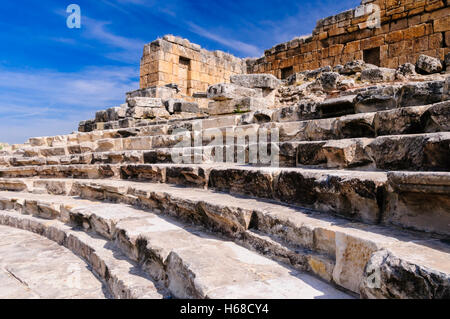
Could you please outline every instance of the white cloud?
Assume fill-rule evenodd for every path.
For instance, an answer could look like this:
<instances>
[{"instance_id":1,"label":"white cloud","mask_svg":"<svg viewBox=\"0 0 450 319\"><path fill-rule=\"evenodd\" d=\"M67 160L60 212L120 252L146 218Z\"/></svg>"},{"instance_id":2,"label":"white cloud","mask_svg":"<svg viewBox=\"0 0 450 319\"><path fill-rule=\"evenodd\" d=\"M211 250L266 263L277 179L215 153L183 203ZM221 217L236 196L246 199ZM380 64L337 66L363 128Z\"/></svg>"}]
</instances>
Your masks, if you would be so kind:
<instances>
[{"instance_id":1,"label":"white cloud","mask_svg":"<svg viewBox=\"0 0 450 319\"><path fill-rule=\"evenodd\" d=\"M189 22L188 24L190 31L204 37L231 48L240 52L253 56L261 56L263 50L253 45L242 42L238 40L235 40L228 36L222 36L211 31L209 31L193 23Z\"/></svg>"},{"instance_id":2,"label":"white cloud","mask_svg":"<svg viewBox=\"0 0 450 319\"><path fill-rule=\"evenodd\" d=\"M93 118L96 111L124 103L125 97L125 92L139 88L136 77L138 70L132 67L123 67L105 66L84 69L78 72L61 72L49 70L11 70L0 68L0 117L2 121L0 128L0 141L11 143L23 142L28 137L46 135L57 135L70 132L76 129L79 121Z\"/></svg>"}]
</instances>

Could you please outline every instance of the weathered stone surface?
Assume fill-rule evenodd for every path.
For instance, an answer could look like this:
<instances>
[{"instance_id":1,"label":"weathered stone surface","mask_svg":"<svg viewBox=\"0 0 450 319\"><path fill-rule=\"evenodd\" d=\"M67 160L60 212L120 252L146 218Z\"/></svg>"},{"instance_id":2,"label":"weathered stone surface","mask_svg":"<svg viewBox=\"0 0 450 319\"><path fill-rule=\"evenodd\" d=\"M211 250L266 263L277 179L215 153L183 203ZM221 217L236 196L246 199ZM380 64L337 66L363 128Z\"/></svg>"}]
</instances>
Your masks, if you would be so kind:
<instances>
[{"instance_id":1,"label":"weathered stone surface","mask_svg":"<svg viewBox=\"0 0 450 319\"><path fill-rule=\"evenodd\" d=\"M398 80L403 80L409 77L416 75L416 69L414 65L410 63L405 63L397 68L395 75Z\"/></svg>"},{"instance_id":2,"label":"weathered stone surface","mask_svg":"<svg viewBox=\"0 0 450 319\"><path fill-rule=\"evenodd\" d=\"M128 106L131 108L139 107L154 108L162 108L163 104L162 99L158 98L140 97L133 97L128 99L127 100Z\"/></svg>"},{"instance_id":3,"label":"weathered stone surface","mask_svg":"<svg viewBox=\"0 0 450 319\"><path fill-rule=\"evenodd\" d=\"M341 77L338 73L332 72L323 72L318 79L324 91L333 91L337 89L341 81Z\"/></svg>"},{"instance_id":4,"label":"weathered stone surface","mask_svg":"<svg viewBox=\"0 0 450 319\"><path fill-rule=\"evenodd\" d=\"M355 109L354 101L356 96L350 94L349 96L345 96L337 98L328 99L322 102L318 103L318 108L320 109L320 113L321 117L336 117L340 116L354 113Z\"/></svg>"},{"instance_id":5,"label":"weathered stone surface","mask_svg":"<svg viewBox=\"0 0 450 319\"><path fill-rule=\"evenodd\" d=\"M362 298L379 299L450 299L450 278L449 274L444 273L415 265L407 261L400 259L388 250L381 250L372 255L365 269L362 283L361 284L360 291Z\"/></svg>"},{"instance_id":6,"label":"weathered stone surface","mask_svg":"<svg viewBox=\"0 0 450 319\"><path fill-rule=\"evenodd\" d=\"M327 159L325 155L323 147L326 143L324 140L320 142L305 142L297 144L297 165L302 166L318 166L327 163Z\"/></svg>"},{"instance_id":7,"label":"weathered stone surface","mask_svg":"<svg viewBox=\"0 0 450 319\"><path fill-rule=\"evenodd\" d=\"M383 87L379 88L369 89L358 94L355 99L355 109L356 113L361 113L374 112L393 109L397 107L397 95L398 87L388 86L390 87Z\"/></svg>"},{"instance_id":8,"label":"weathered stone surface","mask_svg":"<svg viewBox=\"0 0 450 319\"><path fill-rule=\"evenodd\" d=\"M443 98L444 81L428 81L430 82L415 83L407 84L401 87L400 92L398 92L398 106L401 107L415 106L426 105L441 102Z\"/></svg>"},{"instance_id":9,"label":"weathered stone surface","mask_svg":"<svg viewBox=\"0 0 450 319\"><path fill-rule=\"evenodd\" d=\"M86 263L65 248L47 239L26 231L0 225L2 236L0 248L1 259L0 266L5 271L0 272L0 279L2 283L0 290L0 298L5 299L100 299L108 298L109 294L104 292L105 287L87 267Z\"/></svg>"},{"instance_id":10,"label":"weathered stone surface","mask_svg":"<svg viewBox=\"0 0 450 319\"><path fill-rule=\"evenodd\" d=\"M449 76L447 77L446 78L444 84L443 93L442 101L450 100L450 76Z\"/></svg>"},{"instance_id":11,"label":"weathered stone surface","mask_svg":"<svg viewBox=\"0 0 450 319\"><path fill-rule=\"evenodd\" d=\"M262 93L260 90L252 89L236 85L237 84L228 84L222 83L224 84L220 84L214 85L209 87L207 92L208 98L217 101L231 100L236 99L254 97L262 97Z\"/></svg>"},{"instance_id":12,"label":"weathered stone surface","mask_svg":"<svg viewBox=\"0 0 450 319\"><path fill-rule=\"evenodd\" d=\"M327 160L327 168L347 168L364 166L368 164L372 163L372 160L365 150L366 146L373 140L369 139L359 139L353 140L341 140L329 141L323 145L323 149L324 155Z\"/></svg>"},{"instance_id":13,"label":"weathered stone surface","mask_svg":"<svg viewBox=\"0 0 450 319\"><path fill-rule=\"evenodd\" d=\"M450 153L450 133L441 133L418 135L403 135L379 137L368 145L368 152L375 162L377 167L381 169L392 170L406 170L410 169L421 170L439 170L450 171L450 164L448 160Z\"/></svg>"},{"instance_id":14,"label":"weathered stone surface","mask_svg":"<svg viewBox=\"0 0 450 319\"><path fill-rule=\"evenodd\" d=\"M445 252L450 250L444 243L415 234L404 233L398 230L360 224L332 217L328 218L291 207L213 192L159 185L118 181L66 181L74 184L71 192L75 195L98 200L112 200L147 207L152 210L157 209L181 218L185 217L191 221L201 222L216 229L224 229L229 221L235 225L244 225L260 232L277 236L291 243L329 254L336 263L320 256L306 255L302 258L303 251L297 249L297 255L290 254L284 249L262 236L253 232L241 237L245 245L250 245L260 252L271 256L277 260L298 263L296 267L309 267L308 271L312 271L328 281L332 279L339 285L358 293L364 276L364 269L373 253L384 248L392 249L398 258L416 267L431 269L435 272L450 273ZM146 254L139 254L143 246L152 251L151 256L170 256L170 248L178 236L167 237L159 232L160 228L174 230L173 227L152 227L144 220L125 219L130 209L123 207L114 210L113 205L105 207L106 211L86 209L86 203L82 202L83 210L75 209L74 213L83 213L75 219L85 227L109 236L111 230L121 235L118 239L120 246L128 255L138 259L140 264L148 266L146 269L155 275L160 274L159 270L166 269L170 270L171 266L160 267L156 264L143 262ZM132 225L138 225L143 238L147 237L142 231L155 232L153 239L141 244L138 250L138 234ZM19 196L24 199L34 201L31 194L14 194L13 199ZM113 211L119 212L123 221L118 222L117 215L111 219ZM37 206L45 208L46 203L40 203L32 210L38 212ZM7 204L12 208L10 200L0 200L3 205ZM179 280L177 288L187 284L184 280ZM197 257L189 263L193 265L201 260ZM145 218L149 219L149 213L145 212ZM202 237L197 230L194 235ZM75 203L70 203L72 210ZM200 210L196 203L201 203ZM418 182L423 178L417 177ZM5 198L3 192L0 197Z\"/></svg>"},{"instance_id":15,"label":"weathered stone surface","mask_svg":"<svg viewBox=\"0 0 450 319\"><path fill-rule=\"evenodd\" d=\"M426 132L423 126L423 114L430 108L427 106L421 106L417 107L409 107L396 109L388 111L378 112L374 115L374 129L377 135L377 136L386 135L414 134Z\"/></svg>"},{"instance_id":16,"label":"weathered stone surface","mask_svg":"<svg viewBox=\"0 0 450 319\"><path fill-rule=\"evenodd\" d=\"M305 170L286 170L281 172L277 180L275 188L276 198L284 202L300 205L308 208L320 210L350 217L367 222L375 222L380 216L380 207L378 206L377 197L383 186L384 178L382 174L375 173L367 174L356 173L349 175L326 175L323 171ZM327 183L323 183L326 179Z\"/></svg>"},{"instance_id":17,"label":"weathered stone surface","mask_svg":"<svg viewBox=\"0 0 450 319\"><path fill-rule=\"evenodd\" d=\"M158 98L163 100L170 99L174 97L176 91L172 88L164 86L159 86L161 87L151 87L130 92L126 93L126 97L127 99L137 97Z\"/></svg>"},{"instance_id":18,"label":"weathered stone surface","mask_svg":"<svg viewBox=\"0 0 450 319\"><path fill-rule=\"evenodd\" d=\"M200 109L197 103L189 102L175 102L173 106L174 113L175 112L180 112L195 113L199 113L200 111Z\"/></svg>"},{"instance_id":19,"label":"weathered stone surface","mask_svg":"<svg viewBox=\"0 0 450 319\"><path fill-rule=\"evenodd\" d=\"M133 108L129 108L127 112L127 115L136 119L152 119L159 118L166 119L170 118L170 114L167 110L163 108L145 107L135 107Z\"/></svg>"},{"instance_id":20,"label":"weathered stone surface","mask_svg":"<svg viewBox=\"0 0 450 319\"><path fill-rule=\"evenodd\" d=\"M420 55L416 64L416 68L419 73L426 74L430 74L437 73L441 72L443 68L442 64L440 60L429 56L424 55Z\"/></svg>"},{"instance_id":21,"label":"weathered stone surface","mask_svg":"<svg viewBox=\"0 0 450 319\"><path fill-rule=\"evenodd\" d=\"M450 101L446 101L441 103L436 104L428 108L421 118L421 123L424 128L424 132L430 133L433 132L446 131L450 131L450 120L449 122L450 114Z\"/></svg>"},{"instance_id":22,"label":"weathered stone surface","mask_svg":"<svg viewBox=\"0 0 450 319\"><path fill-rule=\"evenodd\" d=\"M274 76L270 74L248 74L244 75L233 75L230 79L231 83L244 87L249 88L254 88L269 89L273 90L278 88L281 84L281 81Z\"/></svg>"},{"instance_id":23,"label":"weathered stone surface","mask_svg":"<svg viewBox=\"0 0 450 319\"><path fill-rule=\"evenodd\" d=\"M391 82L395 80L395 72L397 72L393 69L383 68L374 68L372 69L367 69L362 71L361 74L361 80L364 81L368 81L372 83L389 82Z\"/></svg>"},{"instance_id":24,"label":"weathered stone surface","mask_svg":"<svg viewBox=\"0 0 450 319\"><path fill-rule=\"evenodd\" d=\"M361 60L354 60L356 61L349 62L345 64L342 70L340 70L340 73L346 75L350 75L361 72L365 70L373 68L377 68L376 66L368 64Z\"/></svg>"},{"instance_id":25,"label":"weathered stone surface","mask_svg":"<svg viewBox=\"0 0 450 319\"><path fill-rule=\"evenodd\" d=\"M220 100L209 103L208 108L208 112L210 115L233 114L237 114L264 109L270 108L270 99L262 98L255 98L249 97L247 98L239 98L231 100Z\"/></svg>"},{"instance_id":26,"label":"weathered stone surface","mask_svg":"<svg viewBox=\"0 0 450 319\"><path fill-rule=\"evenodd\" d=\"M35 260L33 269L38 272L35 278L29 278L23 282L31 284L34 292L38 292L47 298L83 298L82 288L90 288L91 292L90 296L92 299L99 288L103 291L97 294L96 298L113 297L119 299L164 299L164 294L160 293L148 276L142 271L136 269L136 264L129 260L116 248L111 246L107 241L100 238L95 238L81 231L73 231L71 227L55 220L50 221L10 212L0 211L0 224L22 229L44 236L55 243L60 250L62 245L71 251L72 255L59 251L57 255L63 254L65 262L72 261L68 268L60 271L65 275L63 282L73 286L64 287L63 292L56 290L63 288L59 286L55 289L52 283L60 284L59 280L55 279L58 273L54 274L54 268L48 270L48 262L39 268L39 260L45 257L48 253L42 253L38 260ZM95 279L100 278L107 284L96 289L83 270L87 266L79 264L80 259L73 260L74 254L85 260L96 275L91 274ZM36 250L32 251L35 257L37 251L44 246L42 240L36 238L25 246L31 247L35 246ZM23 269L23 259L21 259L21 268L14 267L22 278L32 275L33 270L22 275L20 268ZM47 278L42 276L48 272L53 280L48 280L48 284L43 283ZM50 264L54 264L57 257L50 254L52 260ZM35 206L35 208L44 207L44 202ZM35 211L31 211L27 214L35 214ZM76 281L85 278L81 283ZM78 289L78 295L73 295ZM75 274L76 278L70 278ZM81 284L81 289L77 288ZM79 265L81 269L77 269ZM26 290L30 291L30 287ZM44 288L41 292L40 288Z\"/></svg>"},{"instance_id":27,"label":"weathered stone surface","mask_svg":"<svg viewBox=\"0 0 450 319\"><path fill-rule=\"evenodd\" d=\"M361 114L355 114L344 116L340 118L336 121L336 128L337 132L336 136L340 138L347 138L370 137L375 137L375 130L374 123L377 113L363 113Z\"/></svg>"},{"instance_id":28,"label":"weathered stone surface","mask_svg":"<svg viewBox=\"0 0 450 319\"><path fill-rule=\"evenodd\" d=\"M389 185L390 189L388 203L383 221L388 223L418 230L440 234L447 236L450 234L450 202L448 197L449 189L449 175L442 172L389 172L388 177Z\"/></svg>"},{"instance_id":29,"label":"weathered stone surface","mask_svg":"<svg viewBox=\"0 0 450 319\"><path fill-rule=\"evenodd\" d=\"M126 107L114 107L106 110L107 114L108 121L118 121L118 120L126 117L126 113L127 109Z\"/></svg>"},{"instance_id":30,"label":"weathered stone surface","mask_svg":"<svg viewBox=\"0 0 450 319\"><path fill-rule=\"evenodd\" d=\"M161 218L156 215L119 205L98 206L91 202L51 197L71 207L67 210L68 217L72 223L105 237L114 240L120 252L116 252L117 257L125 259L122 254L136 262L173 296L181 298L248 298L252 296L294 298L301 290L303 299L308 296L303 290L311 288L312 297L318 288L322 294L338 293L334 297L348 297L334 289L328 290L328 286L309 276L302 275L273 261L248 250L232 242L221 240L203 232L194 226L183 226L169 218ZM83 241L86 237L76 236L76 243L69 241L67 245L91 261L93 252L92 241L88 244ZM200 208L207 217L224 224L224 217L233 218L232 212L226 215L218 216L213 207L203 204ZM111 185L105 193L109 196L119 196L128 190ZM93 185L90 189L80 190L85 197L96 197L101 195L96 188L100 185ZM231 283L229 278L216 277L217 272L233 273ZM125 276L123 283L126 289L130 279ZM0 214L3 223L9 223L4 214ZM102 277L109 273L104 269L100 272ZM195 207L184 202L186 209ZM41 207L45 206L45 201L36 203ZM31 214L36 214L39 209L34 209ZM192 281L192 274L196 279ZM33 217L27 218L34 221ZM116 272L109 275L115 276ZM244 212L233 212L239 214Z\"/></svg>"},{"instance_id":31,"label":"weathered stone surface","mask_svg":"<svg viewBox=\"0 0 450 319\"><path fill-rule=\"evenodd\" d=\"M106 110L102 110L97 112L96 111L95 118L95 122L108 122L108 116Z\"/></svg>"},{"instance_id":32,"label":"weathered stone surface","mask_svg":"<svg viewBox=\"0 0 450 319\"><path fill-rule=\"evenodd\" d=\"M167 111L171 114L175 113L175 111L174 107L175 103L182 103L185 101L181 99L167 99L169 100L164 100L164 105Z\"/></svg>"}]
</instances>

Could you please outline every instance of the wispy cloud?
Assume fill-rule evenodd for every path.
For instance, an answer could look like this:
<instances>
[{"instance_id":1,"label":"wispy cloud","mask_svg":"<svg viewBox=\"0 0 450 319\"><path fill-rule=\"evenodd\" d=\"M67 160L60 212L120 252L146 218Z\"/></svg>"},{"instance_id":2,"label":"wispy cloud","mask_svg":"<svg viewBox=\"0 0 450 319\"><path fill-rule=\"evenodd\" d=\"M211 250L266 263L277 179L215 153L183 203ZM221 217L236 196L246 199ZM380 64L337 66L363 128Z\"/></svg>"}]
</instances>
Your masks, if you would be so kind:
<instances>
[{"instance_id":1,"label":"wispy cloud","mask_svg":"<svg viewBox=\"0 0 450 319\"><path fill-rule=\"evenodd\" d=\"M105 45L104 50L100 51L99 54L103 54L103 56L111 60L129 63L138 64L141 56L142 50L146 42L140 39L123 36L110 30L114 24L110 21L104 21L95 19L85 15L82 15L81 37L87 40L92 40L98 43ZM51 39L52 41L73 45L81 45L86 46L86 42L80 43L81 42L71 38L55 37ZM64 10L58 10L54 12L61 16L67 16ZM101 0L104 2L122 8L106 0ZM140 4L139 0L132 0L132 3ZM107 53L103 53L106 49ZM108 46L110 50L107 50Z\"/></svg>"},{"instance_id":2,"label":"wispy cloud","mask_svg":"<svg viewBox=\"0 0 450 319\"><path fill-rule=\"evenodd\" d=\"M262 54L263 50L253 45L237 40L235 40L228 36L222 36L211 31L209 31L193 23L189 22L188 24L190 31L201 36L214 41L221 44L234 49L243 53L253 56L259 56Z\"/></svg>"},{"instance_id":3,"label":"wispy cloud","mask_svg":"<svg viewBox=\"0 0 450 319\"><path fill-rule=\"evenodd\" d=\"M0 141L12 143L23 142L22 137L39 136L43 135L68 133L76 128L78 122L89 118L93 118L95 111L123 103L125 98L125 92L138 88L136 76L138 69L130 67L118 67L104 66L96 68L89 68L76 72L61 72L49 70L9 70L0 68L0 116L2 120L2 125L0 129ZM48 124L43 126L43 122ZM26 135L22 132L26 131Z\"/></svg>"}]
</instances>

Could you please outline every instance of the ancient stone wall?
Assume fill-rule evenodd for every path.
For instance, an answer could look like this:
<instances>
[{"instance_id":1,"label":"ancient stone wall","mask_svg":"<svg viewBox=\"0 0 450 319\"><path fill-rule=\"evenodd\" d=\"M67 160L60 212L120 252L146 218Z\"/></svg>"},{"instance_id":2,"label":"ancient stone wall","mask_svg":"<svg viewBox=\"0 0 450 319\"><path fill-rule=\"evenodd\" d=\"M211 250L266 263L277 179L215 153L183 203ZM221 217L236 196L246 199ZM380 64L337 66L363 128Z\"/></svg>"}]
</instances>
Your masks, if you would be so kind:
<instances>
[{"instance_id":1,"label":"ancient stone wall","mask_svg":"<svg viewBox=\"0 0 450 319\"><path fill-rule=\"evenodd\" d=\"M231 75L246 73L246 65L245 61L230 54L219 51L211 52L201 48L200 46L189 42L188 40L168 35L145 46L143 56L141 60L140 79L140 87L145 88L156 86L164 86L170 84L174 84L178 85L181 94L191 96L195 93L200 92L206 92L209 85L229 81Z\"/></svg>"},{"instance_id":2,"label":"ancient stone wall","mask_svg":"<svg viewBox=\"0 0 450 319\"><path fill-rule=\"evenodd\" d=\"M295 39L289 42L280 44L270 49L265 51L265 56L256 60L248 60L248 73L269 73L281 78L286 78L294 73L306 70L310 70L329 65L334 66L356 60L364 60L369 63L384 67L395 68L407 62L415 63L421 53L444 60L444 56L449 52L450 34L450 9L446 0L363 0L360 7L318 21L317 25L312 35ZM376 26L377 20L381 23Z\"/></svg>"}]
</instances>

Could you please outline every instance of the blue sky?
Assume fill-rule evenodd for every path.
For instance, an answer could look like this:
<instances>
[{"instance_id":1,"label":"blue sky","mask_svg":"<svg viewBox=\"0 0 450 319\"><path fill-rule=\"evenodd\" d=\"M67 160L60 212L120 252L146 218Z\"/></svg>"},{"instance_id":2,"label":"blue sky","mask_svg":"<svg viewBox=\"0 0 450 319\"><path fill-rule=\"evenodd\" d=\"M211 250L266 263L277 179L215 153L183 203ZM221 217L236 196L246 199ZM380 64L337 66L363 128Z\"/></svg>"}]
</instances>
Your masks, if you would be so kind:
<instances>
[{"instance_id":1,"label":"blue sky","mask_svg":"<svg viewBox=\"0 0 450 319\"><path fill-rule=\"evenodd\" d=\"M298 36L310 34L318 19L358 6L359 0L290 1L286 0L256 1L252 0L226 1L200 0L195 1L179 0L44 0L3 0L0 12L0 142L23 143L28 137L66 134L77 130L78 121L93 118L95 111L124 103L125 92L139 88L139 63L144 44L166 34L173 34L187 38L207 49L225 51L240 57L260 57L265 49ZM81 29L69 29L66 25L66 7L73 2L81 7Z\"/></svg>"}]
</instances>

